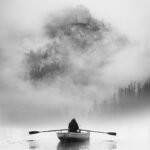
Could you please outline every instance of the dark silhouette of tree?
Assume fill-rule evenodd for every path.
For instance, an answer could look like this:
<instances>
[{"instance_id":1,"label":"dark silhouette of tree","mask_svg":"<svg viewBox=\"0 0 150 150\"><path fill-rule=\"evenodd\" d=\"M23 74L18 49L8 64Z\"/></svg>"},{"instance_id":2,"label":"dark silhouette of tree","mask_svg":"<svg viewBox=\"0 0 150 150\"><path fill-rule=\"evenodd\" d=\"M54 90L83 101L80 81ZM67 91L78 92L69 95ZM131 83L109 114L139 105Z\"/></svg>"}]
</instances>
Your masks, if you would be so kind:
<instances>
[{"instance_id":1,"label":"dark silhouette of tree","mask_svg":"<svg viewBox=\"0 0 150 150\"><path fill-rule=\"evenodd\" d=\"M105 99L100 103L97 102L99 101L94 102L93 108L90 112L96 114L94 115L104 116L109 115L109 116L122 114L123 113L128 113L132 111L138 110L144 107L145 108L149 108L150 106L150 78L143 83L143 84L140 82L131 82L128 86L123 88L119 88L117 92L109 98Z\"/></svg>"}]
</instances>

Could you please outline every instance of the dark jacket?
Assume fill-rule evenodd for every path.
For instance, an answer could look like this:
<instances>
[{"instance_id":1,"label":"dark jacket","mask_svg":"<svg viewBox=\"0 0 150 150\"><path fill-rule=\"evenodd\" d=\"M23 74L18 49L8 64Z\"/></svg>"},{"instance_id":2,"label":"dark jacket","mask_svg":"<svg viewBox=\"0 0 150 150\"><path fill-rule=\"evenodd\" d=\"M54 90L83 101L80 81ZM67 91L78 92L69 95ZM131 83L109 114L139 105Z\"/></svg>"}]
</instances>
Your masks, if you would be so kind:
<instances>
[{"instance_id":1,"label":"dark jacket","mask_svg":"<svg viewBox=\"0 0 150 150\"><path fill-rule=\"evenodd\" d=\"M75 119L72 119L69 124L68 129L69 132L78 132L76 131L80 129L79 128L78 124Z\"/></svg>"}]
</instances>

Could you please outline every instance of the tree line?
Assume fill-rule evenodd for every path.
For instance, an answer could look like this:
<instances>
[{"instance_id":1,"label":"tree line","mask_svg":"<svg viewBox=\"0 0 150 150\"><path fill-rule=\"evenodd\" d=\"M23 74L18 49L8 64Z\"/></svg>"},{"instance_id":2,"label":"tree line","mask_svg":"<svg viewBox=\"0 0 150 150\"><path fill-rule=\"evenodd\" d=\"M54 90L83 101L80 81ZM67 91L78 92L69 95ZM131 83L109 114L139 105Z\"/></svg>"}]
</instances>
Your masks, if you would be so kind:
<instances>
[{"instance_id":1,"label":"tree line","mask_svg":"<svg viewBox=\"0 0 150 150\"><path fill-rule=\"evenodd\" d=\"M100 116L117 116L123 114L125 114L150 108L150 78L143 83L139 82L131 82L127 87L119 88L116 93L115 93L110 97L103 100L101 101L103 102L98 102L98 100L95 100L91 110L89 111L89 115Z\"/></svg>"}]
</instances>

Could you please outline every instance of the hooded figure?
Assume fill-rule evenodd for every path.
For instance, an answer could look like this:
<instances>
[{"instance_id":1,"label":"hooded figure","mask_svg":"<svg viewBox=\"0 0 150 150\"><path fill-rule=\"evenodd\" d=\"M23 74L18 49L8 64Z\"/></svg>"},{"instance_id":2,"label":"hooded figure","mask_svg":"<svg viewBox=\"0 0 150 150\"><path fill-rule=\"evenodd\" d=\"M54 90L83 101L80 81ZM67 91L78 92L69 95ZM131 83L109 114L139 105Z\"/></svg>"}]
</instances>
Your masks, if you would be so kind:
<instances>
[{"instance_id":1,"label":"hooded figure","mask_svg":"<svg viewBox=\"0 0 150 150\"><path fill-rule=\"evenodd\" d=\"M68 131L71 132L78 132L76 131L80 129L79 128L78 124L74 118L70 121L68 128Z\"/></svg>"}]
</instances>

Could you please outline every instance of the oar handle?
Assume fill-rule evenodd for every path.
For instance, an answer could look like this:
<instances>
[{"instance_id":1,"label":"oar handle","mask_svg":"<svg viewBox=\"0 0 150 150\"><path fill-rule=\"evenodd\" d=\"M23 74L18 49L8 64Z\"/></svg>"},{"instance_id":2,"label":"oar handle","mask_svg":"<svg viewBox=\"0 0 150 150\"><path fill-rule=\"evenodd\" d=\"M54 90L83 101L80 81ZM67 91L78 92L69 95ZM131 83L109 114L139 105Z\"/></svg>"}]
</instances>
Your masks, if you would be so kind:
<instances>
[{"instance_id":1,"label":"oar handle","mask_svg":"<svg viewBox=\"0 0 150 150\"><path fill-rule=\"evenodd\" d=\"M29 131L29 134L35 134L45 132L51 132L64 131L69 129L58 129L56 130L52 130L40 131Z\"/></svg>"},{"instance_id":2,"label":"oar handle","mask_svg":"<svg viewBox=\"0 0 150 150\"><path fill-rule=\"evenodd\" d=\"M40 131L43 132L54 132L61 131L65 131L69 129L55 129L57 130L52 130Z\"/></svg>"},{"instance_id":3,"label":"oar handle","mask_svg":"<svg viewBox=\"0 0 150 150\"><path fill-rule=\"evenodd\" d=\"M97 131L90 130L80 129L82 131L92 132L99 133L107 134L116 136L118 134L115 132L109 132Z\"/></svg>"}]
</instances>

